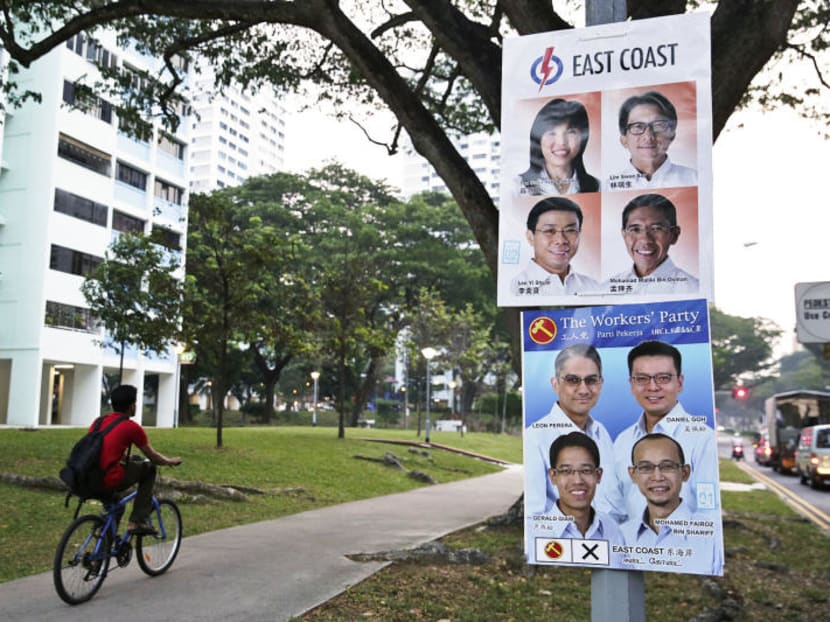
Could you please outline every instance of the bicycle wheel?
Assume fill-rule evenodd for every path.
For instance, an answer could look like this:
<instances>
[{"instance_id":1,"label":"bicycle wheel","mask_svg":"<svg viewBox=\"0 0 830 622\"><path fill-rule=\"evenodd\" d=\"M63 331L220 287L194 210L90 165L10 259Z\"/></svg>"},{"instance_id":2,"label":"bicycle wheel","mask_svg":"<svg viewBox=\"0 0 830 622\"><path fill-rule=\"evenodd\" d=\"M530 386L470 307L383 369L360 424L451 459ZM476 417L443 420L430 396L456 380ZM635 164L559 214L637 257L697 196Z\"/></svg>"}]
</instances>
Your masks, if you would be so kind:
<instances>
[{"instance_id":1,"label":"bicycle wheel","mask_svg":"<svg viewBox=\"0 0 830 622\"><path fill-rule=\"evenodd\" d=\"M176 504L168 500L158 500L159 507L157 511L154 509L150 516L150 522L158 531L157 535L138 536L136 544L136 556L139 565L144 572L151 576L157 576L165 572L173 563L179 551L182 537L182 521L180 512Z\"/></svg>"},{"instance_id":2,"label":"bicycle wheel","mask_svg":"<svg viewBox=\"0 0 830 622\"><path fill-rule=\"evenodd\" d=\"M110 560L111 535L103 530L105 522L102 517L94 515L85 515L76 519L67 529L61 539L56 551L53 568L53 579L56 590L61 599L71 605L83 603L93 597L102 584L106 576Z\"/></svg>"}]
</instances>

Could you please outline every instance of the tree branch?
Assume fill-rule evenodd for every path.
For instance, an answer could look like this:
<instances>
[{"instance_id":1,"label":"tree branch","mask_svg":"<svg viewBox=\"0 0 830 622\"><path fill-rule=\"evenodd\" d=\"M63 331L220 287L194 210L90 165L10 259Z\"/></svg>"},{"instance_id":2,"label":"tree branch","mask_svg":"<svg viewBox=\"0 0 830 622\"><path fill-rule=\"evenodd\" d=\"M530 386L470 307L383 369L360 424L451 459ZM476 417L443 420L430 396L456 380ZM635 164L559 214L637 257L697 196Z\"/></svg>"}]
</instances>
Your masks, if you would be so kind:
<instances>
[{"instance_id":1,"label":"tree branch","mask_svg":"<svg viewBox=\"0 0 830 622\"><path fill-rule=\"evenodd\" d=\"M357 120L351 114L347 118L361 130L368 141L376 145L385 147L387 154L391 156L397 154L397 146L400 130L400 126L397 125L392 144L379 141L371 137L367 129Z\"/></svg>"},{"instance_id":2,"label":"tree branch","mask_svg":"<svg viewBox=\"0 0 830 622\"><path fill-rule=\"evenodd\" d=\"M481 98L494 124L500 127L501 99L501 48L491 40L490 28L469 19L449 2L441 0L405 0L412 10L430 31L436 42L460 67L463 74L470 82Z\"/></svg>"},{"instance_id":3,"label":"tree branch","mask_svg":"<svg viewBox=\"0 0 830 622\"><path fill-rule=\"evenodd\" d=\"M784 46L800 0L778 0L774 2L756 2L752 0L720 0L711 20L712 50L713 140L717 138L730 116L739 105L747 89L757 74L762 70L774 53Z\"/></svg>"},{"instance_id":4,"label":"tree branch","mask_svg":"<svg viewBox=\"0 0 830 622\"><path fill-rule=\"evenodd\" d=\"M520 35L559 30L569 29L573 26L560 17L554 10L551 2L538 2L538 0L500 0L498 6L507 17L511 24Z\"/></svg>"},{"instance_id":5,"label":"tree branch","mask_svg":"<svg viewBox=\"0 0 830 622\"><path fill-rule=\"evenodd\" d=\"M798 46L787 42L784 46L786 49L790 49L794 51L803 58L810 60L814 68L817 77L822 85L826 88L830 89L830 84L825 78L818 60L815 55L805 50L803 46Z\"/></svg>"}]
</instances>

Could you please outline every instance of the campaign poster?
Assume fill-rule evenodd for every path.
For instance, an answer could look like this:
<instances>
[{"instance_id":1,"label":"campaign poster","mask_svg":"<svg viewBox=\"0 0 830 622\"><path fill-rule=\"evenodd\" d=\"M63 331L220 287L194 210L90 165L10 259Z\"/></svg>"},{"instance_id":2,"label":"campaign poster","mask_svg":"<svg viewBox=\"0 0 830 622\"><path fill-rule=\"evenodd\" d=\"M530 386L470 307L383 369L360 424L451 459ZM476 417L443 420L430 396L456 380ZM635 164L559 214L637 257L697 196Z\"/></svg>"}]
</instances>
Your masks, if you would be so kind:
<instances>
[{"instance_id":1,"label":"campaign poster","mask_svg":"<svg viewBox=\"0 0 830 622\"><path fill-rule=\"evenodd\" d=\"M635 303L713 297L712 193L712 140L710 66L710 16L704 12L507 38L503 50L498 300L500 307Z\"/></svg>"},{"instance_id":2,"label":"campaign poster","mask_svg":"<svg viewBox=\"0 0 830 622\"><path fill-rule=\"evenodd\" d=\"M654 303L611 305L523 312L522 316L525 504L525 553L530 564L673 572L719 576L723 573L723 544L709 321L706 299Z\"/></svg>"}]
</instances>

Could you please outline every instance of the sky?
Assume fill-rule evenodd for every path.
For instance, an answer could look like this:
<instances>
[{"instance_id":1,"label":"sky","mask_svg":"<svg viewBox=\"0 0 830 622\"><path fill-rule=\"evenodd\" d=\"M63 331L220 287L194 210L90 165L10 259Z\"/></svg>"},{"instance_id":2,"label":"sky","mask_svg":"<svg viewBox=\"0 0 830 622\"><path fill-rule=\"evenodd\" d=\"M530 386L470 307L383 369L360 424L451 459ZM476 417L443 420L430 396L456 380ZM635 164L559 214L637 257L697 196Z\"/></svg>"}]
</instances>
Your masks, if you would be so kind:
<instances>
[{"instance_id":1,"label":"sky","mask_svg":"<svg viewBox=\"0 0 830 622\"><path fill-rule=\"evenodd\" d=\"M830 142L819 135L817 123L800 118L794 111L780 110L772 112L741 111L732 117L713 148L715 284L715 303L723 312L744 317L765 317L776 323L784 331L775 353L782 355L793 351L795 336L795 310L794 285L800 282L830 281L830 248L830 195L821 184L830 177ZM288 167L299 172L333 158L375 179L385 179L398 187L402 178L403 156L388 157L383 148L370 144L354 123L328 118L320 111L307 111L292 118L288 126L286 153L293 157ZM378 114L371 122L379 133L391 124L390 116Z\"/></svg>"}]
</instances>

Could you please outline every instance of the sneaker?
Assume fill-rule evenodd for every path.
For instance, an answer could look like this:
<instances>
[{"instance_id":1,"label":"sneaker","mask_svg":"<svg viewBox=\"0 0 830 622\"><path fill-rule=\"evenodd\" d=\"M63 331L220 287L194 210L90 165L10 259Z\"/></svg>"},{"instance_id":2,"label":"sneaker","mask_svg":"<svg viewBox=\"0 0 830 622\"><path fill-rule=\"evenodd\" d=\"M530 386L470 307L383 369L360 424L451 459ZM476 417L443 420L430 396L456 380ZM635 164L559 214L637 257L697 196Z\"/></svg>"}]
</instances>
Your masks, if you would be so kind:
<instances>
[{"instance_id":1,"label":"sneaker","mask_svg":"<svg viewBox=\"0 0 830 622\"><path fill-rule=\"evenodd\" d=\"M154 536L158 534L157 530L148 522L143 522L138 524L134 527L128 530L134 535L141 536L148 535L152 535Z\"/></svg>"}]
</instances>

